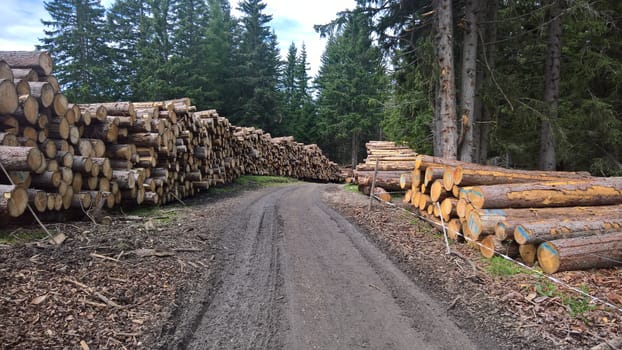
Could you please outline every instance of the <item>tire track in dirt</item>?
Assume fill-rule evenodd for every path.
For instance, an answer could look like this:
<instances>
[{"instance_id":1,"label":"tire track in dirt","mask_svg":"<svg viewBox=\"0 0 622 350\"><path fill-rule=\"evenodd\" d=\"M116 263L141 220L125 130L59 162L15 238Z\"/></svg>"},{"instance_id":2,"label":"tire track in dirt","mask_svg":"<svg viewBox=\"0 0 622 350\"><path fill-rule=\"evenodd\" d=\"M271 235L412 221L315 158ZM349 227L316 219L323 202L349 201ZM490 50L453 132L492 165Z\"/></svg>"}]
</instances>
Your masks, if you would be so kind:
<instances>
[{"instance_id":1,"label":"tire track in dirt","mask_svg":"<svg viewBox=\"0 0 622 350\"><path fill-rule=\"evenodd\" d=\"M192 320L176 320L181 324L187 324L174 329L175 341L162 347L166 349L216 349L229 348L252 349L280 348L279 330L282 310L283 297L280 292L282 284L280 261L280 247L275 242L279 241L278 224L276 214L275 200L284 189L282 188L270 193L251 194L254 198L248 201L243 201L243 206L234 208L226 219L216 229L221 231L222 270L212 283L217 283L217 288L208 295L203 295L207 300L200 301L195 299L195 305L185 305L184 308L201 308L200 312L188 315Z\"/></svg>"},{"instance_id":2,"label":"tire track in dirt","mask_svg":"<svg viewBox=\"0 0 622 350\"><path fill-rule=\"evenodd\" d=\"M221 238L219 263L220 269L212 279L199 284L201 290L179 308L190 311L179 312L174 317L179 324L169 331L170 342L163 349L400 349L481 349L446 315L446 311L404 274L354 226L322 202L320 194L327 187L315 184L300 184L247 193L238 198L228 216L217 223Z\"/></svg>"}]
</instances>

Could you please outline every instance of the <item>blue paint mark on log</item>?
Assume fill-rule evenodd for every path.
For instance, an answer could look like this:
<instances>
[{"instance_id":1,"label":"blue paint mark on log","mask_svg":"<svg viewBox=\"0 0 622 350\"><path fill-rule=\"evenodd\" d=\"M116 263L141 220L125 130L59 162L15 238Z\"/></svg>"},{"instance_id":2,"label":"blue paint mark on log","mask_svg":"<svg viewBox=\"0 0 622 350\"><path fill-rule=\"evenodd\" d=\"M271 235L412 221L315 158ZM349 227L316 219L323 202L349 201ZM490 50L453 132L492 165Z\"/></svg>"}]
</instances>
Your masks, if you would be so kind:
<instances>
[{"instance_id":1,"label":"blue paint mark on log","mask_svg":"<svg viewBox=\"0 0 622 350\"><path fill-rule=\"evenodd\" d=\"M557 251L553 248L547 243L544 243L539 246L543 249L545 249L551 253L552 255L557 256L559 256L558 255Z\"/></svg>"},{"instance_id":2,"label":"blue paint mark on log","mask_svg":"<svg viewBox=\"0 0 622 350\"><path fill-rule=\"evenodd\" d=\"M530 236L525 230L522 226L518 226L517 229L518 233L526 240L527 240L531 237Z\"/></svg>"},{"instance_id":3,"label":"blue paint mark on log","mask_svg":"<svg viewBox=\"0 0 622 350\"><path fill-rule=\"evenodd\" d=\"M468 193L470 193L479 197L483 197L483 195L480 191L472 190Z\"/></svg>"}]
</instances>

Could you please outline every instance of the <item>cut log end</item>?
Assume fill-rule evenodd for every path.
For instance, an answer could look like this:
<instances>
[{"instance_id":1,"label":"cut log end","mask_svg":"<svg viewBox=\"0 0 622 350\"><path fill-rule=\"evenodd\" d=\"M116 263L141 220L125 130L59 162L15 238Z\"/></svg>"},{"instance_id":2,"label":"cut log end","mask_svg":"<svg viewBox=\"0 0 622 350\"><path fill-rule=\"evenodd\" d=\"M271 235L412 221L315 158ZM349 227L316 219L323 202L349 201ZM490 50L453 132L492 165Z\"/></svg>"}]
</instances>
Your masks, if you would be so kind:
<instances>
[{"instance_id":1,"label":"cut log end","mask_svg":"<svg viewBox=\"0 0 622 350\"><path fill-rule=\"evenodd\" d=\"M19 105L19 101L16 88L12 81L5 79L0 81L0 114L10 114L14 113L17 109Z\"/></svg>"},{"instance_id":2,"label":"cut log end","mask_svg":"<svg viewBox=\"0 0 622 350\"><path fill-rule=\"evenodd\" d=\"M558 271L560 266L560 258L559 253L555 245L549 242L545 242L538 247L537 254L539 264L544 272L549 274L554 273Z\"/></svg>"}]
</instances>

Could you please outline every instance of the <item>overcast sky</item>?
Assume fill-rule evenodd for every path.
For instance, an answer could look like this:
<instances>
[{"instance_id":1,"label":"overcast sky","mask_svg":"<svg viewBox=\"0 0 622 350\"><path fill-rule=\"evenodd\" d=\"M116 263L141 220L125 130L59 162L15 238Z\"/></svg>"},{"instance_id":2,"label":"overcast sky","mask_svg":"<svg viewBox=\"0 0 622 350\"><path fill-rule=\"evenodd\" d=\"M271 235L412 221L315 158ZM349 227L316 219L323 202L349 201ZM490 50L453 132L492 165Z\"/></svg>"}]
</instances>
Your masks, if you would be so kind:
<instances>
[{"instance_id":1,"label":"overcast sky","mask_svg":"<svg viewBox=\"0 0 622 350\"><path fill-rule=\"evenodd\" d=\"M266 13L273 16L271 26L276 32L283 56L285 56L289 46L293 41L297 47L301 47L303 42L306 44L311 70L311 75L315 76L320 64L320 58L326 44L313 29L313 24L325 24L335 18L336 13L355 6L355 0L263 0L267 5ZM38 38L43 37L43 27L40 20L44 18L49 18L41 0L1 0L3 17L0 23L0 50L34 50L34 46L39 43ZM109 7L113 0L101 0L104 6ZM237 7L237 0L231 0L232 8ZM233 14L237 16L237 11Z\"/></svg>"}]
</instances>

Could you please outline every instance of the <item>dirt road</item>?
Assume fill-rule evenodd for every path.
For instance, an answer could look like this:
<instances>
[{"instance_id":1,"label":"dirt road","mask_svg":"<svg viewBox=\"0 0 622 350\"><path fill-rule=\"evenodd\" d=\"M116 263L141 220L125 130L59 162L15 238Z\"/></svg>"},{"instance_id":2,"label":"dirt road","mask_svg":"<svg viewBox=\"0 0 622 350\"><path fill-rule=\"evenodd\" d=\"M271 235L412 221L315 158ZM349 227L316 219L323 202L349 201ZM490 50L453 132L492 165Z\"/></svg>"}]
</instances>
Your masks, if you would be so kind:
<instances>
[{"instance_id":1,"label":"dirt road","mask_svg":"<svg viewBox=\"0 0 622 350\"><path fill-rule=\"evenodd\" d=\"M197 281L196 290L188 293L183 307L175 313L176 324L160 339L162 349L279 349L481 349L487 346L474 343L446 314L446 306L438 304L405 275L354 226L322 202L321 193L327 185L303 184L265 189L251 193L229 208L229 213L218 222L209 223L209 229L217 231L221 236L217 250L220 269L204 281Z\"/></svg>"}]
</instances>

